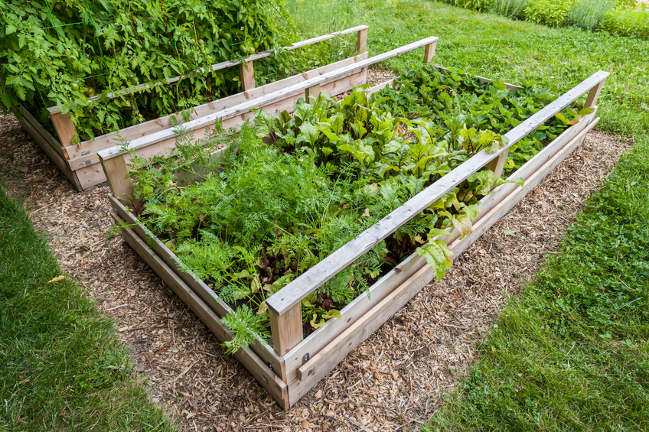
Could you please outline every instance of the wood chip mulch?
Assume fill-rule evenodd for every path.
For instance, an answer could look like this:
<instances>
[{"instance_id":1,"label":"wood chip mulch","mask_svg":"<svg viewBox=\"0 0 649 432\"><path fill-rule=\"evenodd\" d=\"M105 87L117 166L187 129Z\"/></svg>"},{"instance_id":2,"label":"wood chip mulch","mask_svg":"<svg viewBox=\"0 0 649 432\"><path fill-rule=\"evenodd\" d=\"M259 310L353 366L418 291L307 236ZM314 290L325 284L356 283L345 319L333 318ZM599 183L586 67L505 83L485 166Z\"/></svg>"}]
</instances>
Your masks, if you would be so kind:
<instances>
[{"instance_id":1,"label":"wood chip mulch","mask_svg":"<svg viewBox=\"0 0 649 432\"><path fill-rule=\"evenodd\" d=\"M535 274L547 254L552 254L567 227L592 192L599 187L622 153L633 143L601 132L591 132L584 143L556 171L457 260L444 280L430 285L355 350L293 408L284 413L235 359L225 355L217 339L120 237L106 240L106 233L111 226L106 185L81 193L77 193L24 131L12 115L0 119L0 171L4 172L4 185L12 196L24 200L36 227L47 235L53 250L65 271L87 289L102 313L113 319L123 343L131 348L136 372L148 379L152 399L163 406L182 431L258 430L367 431L417 430L442 406L442 396L452 390L467 372L476 356L476 346L493 324L507 296L516 295L521 286Z\"/></svg>"}]
</instances>

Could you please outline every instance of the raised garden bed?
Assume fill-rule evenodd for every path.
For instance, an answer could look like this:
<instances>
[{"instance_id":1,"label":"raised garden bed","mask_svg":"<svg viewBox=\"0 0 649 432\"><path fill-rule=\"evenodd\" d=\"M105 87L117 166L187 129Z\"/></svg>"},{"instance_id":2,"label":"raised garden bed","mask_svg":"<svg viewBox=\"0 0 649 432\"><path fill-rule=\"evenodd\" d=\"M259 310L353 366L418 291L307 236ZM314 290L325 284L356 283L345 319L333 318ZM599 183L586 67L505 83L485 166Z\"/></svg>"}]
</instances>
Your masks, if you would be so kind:
<instances>
[{"instance_id":1,"label":"raised garden bed","mask_svg":"<svg viewBox=\"0 0 649 432\"><path fill-rule=\"evenodd\" d=\"M479 215L473 222L472 230L460 237L452 226L445 229L456 234L455 238L441 237L455 258L460 254L528 193L583 141L586 134L596 123L596 101L608 73L600 71L521 122L504 135L503 144L489 154L486 150L477 151L388 214L349 242L307 269L285 286L265 299L269 314L272 344L257 342L244 349L237 350L235 355L279 404L285 408L294 404L328 372L428 283L441 273L438 265L427 265L427 254L412 253L389 270L375 276L367 290L340 309L340 317L328 320L305 337L302 311L304 299L351 265L359 265L358 260L389 236L446 196L453 189L486 167L499 178L504 169L508 169L510 180L524 179L524 186L508 182L484 194L477 204ZM203 279L192 273L162 240L151 234L127 207L138 206L129 172L127 148L113 148L99 152L113 194L109 197L114 210L113 219L129 224L119 226L125 239L215 334L223 343L232 340L235 336L221 320L234 311ZM510 148L514 148L527 137L586 93L587 97L583 107L589 113L577 117L564 131L516 169L506 165ZM267 106L284 97L284 90L263 97L185 124L190 131L202 131L218 119L225 121L248 113L250 109ZM165 154L170 156L175 136L172 131L164 131L129 143L130 151L159 153L162 144L168 148ZM425 63L432 60L436 38L430 38L355 64L364 67L418 47L426 46ZM318 85L329 77L325 75L291 87L290 92L304 91L307 98L318 93ZM519 87L498 82L492 87L502 89L503 95L526 90ZM367 90L368 93L391 89L387 83ZM437 234L428 238L431 243L441 239ZM451 70L453 79L460 76ZM344 69L331 73L347 73Z\"/></svg>"},{"instance_id":2,"label":"raised garden bed","mask_svg":"<svg viewBox=\"0 0 649 432\"><path fill-rule=\"evenodd\" d=\"M22 126L78 190L84 190L105 182L106 178L99 162L97 152L117 145L118 135L128 142L160 131L171 130L173 121L175 124L184 122L180 114L175 114L148 121L88 140L73 145L73 138L78 135L69 114L63 114L58 106L47 109L58 138L52 135L34 116L21 106L18 111L22 117L20 121ZM359 55L259 87L255 87L254 62L274 55L274 50L266 51L254 54L242 61L228 61L212 65L212 70L217 71L238 66L240 79L244 91L227 97L194 107L189 120L203 117L280 90L367 59L367 26L363 25L295 43L283 50L293 50L349 34L357 34L357 50ZM366 83L367 73L365 67L353 68L344 74L332 76L322 83L324 90L333 95L342 94L352 88ZM277 110L290 108L302 95L302 91L286 92L284 98L272 101ZM115 92L111 97L143 90L151 86L147 84ZM243 121L251 114L247 114L238 119L231 119L229 124L233 125ZM180 76L155 85L168 85L179 81Z\"/></svg>"}]
</instances>

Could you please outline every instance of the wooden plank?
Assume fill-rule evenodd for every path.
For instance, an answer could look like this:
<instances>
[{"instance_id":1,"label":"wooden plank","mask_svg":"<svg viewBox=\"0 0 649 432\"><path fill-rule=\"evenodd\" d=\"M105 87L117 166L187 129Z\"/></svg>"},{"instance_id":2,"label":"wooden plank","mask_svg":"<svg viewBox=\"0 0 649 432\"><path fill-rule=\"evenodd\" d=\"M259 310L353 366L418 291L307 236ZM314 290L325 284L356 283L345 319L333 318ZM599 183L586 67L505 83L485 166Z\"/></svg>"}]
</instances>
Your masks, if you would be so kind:
<instances>
[{"instance_id":1,"label":"wooden plank","mask_svg":"<svg viewBox=\"0 0 649 432\"><path fill-rule=\"evenodd\" d=\"M113 196L109 193L108 197L112 207L117 214L130 225L134 232L138 235L140 239L147 243L152 249L174 273L180 277L183 281L211 310L215 312L218 317L223 317L232 312L228 305L221 301L212 289L208 287L203 281L181 264L177 256L172 252L158 239L152 234L147 232L131 212ZM257 343L250 347L255 353L279 375L281 379L285 380L286 376L281 372L285 370L284 362L274 351L269 345Z\"/></svg>"},{"instance_id":2,"label":"wooden plank","mask_svg":"<svg viewBox=\"0 0 649 432\"><path fill-rule=\"evenodd\" d=\"M366 27L365 29L359 30L357 34L357 51L360 53L367 52L368 48L367 49L368 30Z\"/></svg>"},{"instance_id":3,"label":"wooden plank","mask_svg":"<svg viewBox=\"0 0 649 432\"><path fill-rule=\"evenodd\" d=\"M301 302L301 300L350 264L373 248L377 244L414 217L453 188L497 157L500 153L489 154L483 151L474 156L421 192L348 243L304 273L277 293L267 299L268 308L279 315L287 313L290 308ZM508 144L500 152L510 147L600 82L606 79L610 73L599 71L548 105L507 133Z\"/></svg>"},{"instance_id":4,"label":"wooden plank","mask_svg":"<svg viewBox=\"0 0 649 432\"><path fill-rule=\"evenodd\" d=\"M31 124L31 125L52 148L54 150L64 159L66 159L61 143L55 138L43 127L39 121L35 118L21 105L19 108L19 112L23 117L25 121Z\"/></svg>"},{"instance_id":5,"label":"wooden plank","mask_svg":"<svg viewBox=\"0 0 649 432\"><path fill-rule=\"evenodd\" d=\"M493 172L495 181L501 176L506 162L509 154L509 149L504 150L497 158L492 160L486 167Z\"/></svg>"},{"instance_id":6,"label":"wooden plank","mask_svg":"<svg viewBox=\"0 0 649 432\"><path fill-rule=\"evenodd\" d=\"M59 137L59 141L63 147L71 146L73 137L77 136L76 128L74 124L71 119L70 113L64 114L60 112L53 113L49 110L50 117L52 121L54 127Z\"/></svg>"},{"instance_id":7,"label":"wooden plank","mask_svg":"<svg viewBox=\"0 0 649 432\"><path fill-rule=\"evenodd\" d=\"M591 124L596 115L596 111L584 117L575 125L566 130L551 143L543 149L519 169L510 176L509 179L522 178L526 180L532 176L536 171L578 135L587 127ZM505 184L493 190L490 194L483 198L480 204L480 213L478 220L485 214L502 201L503 197L508 195L519 187L515 184Z\"/></svg>"},{"instance_id":8,"label":"wooden plank","mask_svg":"<svg viewBox=\"0 0 649 432\"><path fill-rule=\"evenodd\" d=\"M429 266L424 266L406 281L388 295L379 303L322 350L311 358L308 362L299 368L298 377L302 376L289 384L289 406L294 404L332 369L338 364L359 344L366 339L434 278L434 270Z\"/></svg>"},{"instance_id":9,"label":"wooden plank","mask_svg":"<svg viewBox=\"0 0 649 432\"><path fill-rule=\"evenodd\" d=\"M278 90L304 81L355 63L368 57L367 52L359 55L297 75L259 87L198 106L189 118L195 119L229 108L236 106L242 103L271 93ZM85 141L79 145L71 146L66 149L70 156L70 168L75 171L99 162L99 158L96 152L105 149L113 147L117 144L117 132L97 137L94 141ZM180 116L174 114L123 129L119 131L120 136L127 141L133 140L164 129L171 129L172 125L171 118L175 116L178 123L182 123ZM335 82L338 77L329 81Z\"/></svg>"},{"instance_id":10,"label":"wooden plank","mask_svg":"<svg viewBox=\"0 0 649 432\"><path fill-rule=\"evenodd\" d=\"M516 92L520 90L521 90L525 89L522 87L507 83L503 83L510 92ZM473 77L478 79L482 83L488 83L493 81L491 79L475 75L472 75ZM438 65L433 65L437 68L441 69L443 72L447 73L450 71L446 68Z\"/></svg>"},{"instance_id":11,"label":"wooden plank","mask_svg":"<svg viewBox=\"0 0 649 432\"><path fill-rule=\"evenodd\" d=\"M129 177L129 171L123 154L122 156L106 160L101 160L101 164L106 175L112 194L119 199L129 202L133 200L132 181Z\"/></svg>"},{"instance_id":12,"label":"wooden plank","mask_svg":"<svg viewBox=\"0 0 649 432\"><path fill-rule=\"evenodd\" d=\"M367 31L368 25L360 25L337 32L312 38L294 43L281 49L289 51L300 48L344 35L358 32ZM164 81L158 82L152 84L148 83L138 85L119 90L113 93L107 94L108 98L114 98L126 94L152 88L157 86L170 84L193 75L187 76L177 76ZM225 61L211 66L212 71L220 70L240 65L242 61ZM243 61L248 62L249 62L274 55L276 50L269 50L253 54ZM61 111L58 106L47 108L52 113L60 113ZM99 100L99 96L91 97L88 103L93 103ZM196 74L202 74L205 72L203 68L196 70Z\"/></svg>"},{"instance_id":13,"label":"wooden plank","mask_svg":"<svg viewBox=\"0 0 649 432\"><path fill-rule=\"evenodd\" d=\"M316 102L321 92L320 84L317 84L312 87L307 88L305 91L305 99L308 103L313 104Z\"/></svg>"},{"instance_id":14,"label":"wooden plank","mask_svg":"<svg viewBox=\"0 0 649 432\"><path fill-rule=\"evenodd\" d=\"M220 341L225 342L232 339L233 335L227 327L223 324L219 318L164 262L134 231L128 228L122 228L122 235L126 241L138 254L199 318L217 337ZM287 386L280 378L263 363L255 353L249 349L239 351L234 355L276 401L284 408L286 408L287 394ZM118 215L111 211L111 215L116 222L121 220Z\"/></svg>"},{"instance_id":15,"label":"wooden plank","mask_svg":"<svg viewBox=\"0 0 649 432\"><path fill-rule=\"evenodd\" d=\"M402 54L438 40L438 37L429 37L402 47L339 69L277 91L257 99L245 102L237 106L214 113L191 121L184 124L184 128L188 131L194 131L202 129L214 123L216 119L226 119L240 115L253 109L265 106L272 102L283 99L294 92L302 92L307 88L322 83L326 80L351 73L356 69L365 68L371 65ZM163 130L145 137L131 141L128 146L129 149L137 149L174 138L174 132L170 130ZM124 153L119 146L101 151L101 155L105 159Z\"/></svg>"},{"instance_id":16,"label":"wooden plank","mask_svg":"<svg viewBox=\"0 0 649 432\"><path fill-rule=\"evenodd\" d=\"M425 49L423 61L425 63L431 63L435 54L436 46L436 41L425 46Z\"/></svg>"},{"instance_id":17,"label":"wooden plank","mask_svg":"<svg viewBox=\"0 0 649 432\"><path fill-rule=\"evenodd\" d=\"M588 94L586 100L584 104L584 108L591 108L595 107L604 83L602 82L592 88Z\"/></svg>"},{"instance_id":18,"label":"wooden plank","mask_svg":"<svg viewBox=\"0 0 649 432\"><path fill-rule=\"evenodd\" d=\"M279 316L271 311L270 316L271 330L273 341L273 345L275 352L281 356L286 354L303 340L302 317L301 304L297 304L286 314Z\"/></svg>"},{"instance_id":19,"label":"wooden plank","mask_svg":"<svg viewBox=\"0 0 649 432\"><path fill-rule=\"evenodd\" d=\"M243 90L247 91L255 88L254 61L246 61L239 64L240 73L240 77L242 85Z\"/></svg>"},{"instance_id":20,"label":"wooden plank","mask_svg":"<svg viewBox=\"0 0 649 432\"><path fill-rule=\"evenodd\" d=\"M65 160L58 154L41 134L34 128L32 124L28 122L24 118L19 121L24 130L30 134L36 143L50 159L55 165L69 180L78 190L82 190L75 174L69 169Z\"/></svg>"},{"instance_id":21,"label":"wooden plank","mask_svg":"<svg viewBox=\"0 0 649 432\"><path fill-rule=\"evenodd\" d=\"M385 88L394 84L394 78L390 80L374 86L365 90L368 96L377 92Z\"/></svg>"},{"instance_id":22,"label":"wooden plank","mask_svg":"<svg viewBox=\"0 0 649 432\"><path fill-rule=\"evenodd\" d=\"M296 378L289 385L289 403L292 405L343 359L346 355L367 338L433 279L434 275L431 266L425 265L420 269L404 283L399 286L330 343L316 354L307 362L297 369ZM599 119L591 123L550 159L530 176L524 187L509 195L474 226L474 232L463 239L457 239L450 244L449 248L456 257L463 252L515 205L539 184L541 180L552 172L556 166L582 142L586 134L592 129Z\"/></svg>"}]
</instances>

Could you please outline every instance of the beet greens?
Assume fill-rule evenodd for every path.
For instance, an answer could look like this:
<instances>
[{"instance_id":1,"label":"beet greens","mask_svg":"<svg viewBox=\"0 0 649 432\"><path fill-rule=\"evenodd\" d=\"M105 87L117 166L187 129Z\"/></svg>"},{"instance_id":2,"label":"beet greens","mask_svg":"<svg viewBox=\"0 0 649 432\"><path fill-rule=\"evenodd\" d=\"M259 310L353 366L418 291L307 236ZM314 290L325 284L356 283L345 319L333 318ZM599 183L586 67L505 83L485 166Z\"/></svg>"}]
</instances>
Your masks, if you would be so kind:
<instances>
[{"instance_id":1,"label":"beet greens","mask_svg":"<svg viewBox=\"0 0 649 432\"><path fill-rule=\"evenodd\" d=\"M369 97L360 87L340 101L324 94L310 104L302 100L295 105L295 114L258 112L254 124L244 124L239 131L224 131L218 125L203 143L180 131L174 157L145 161L135 155L131 176L134 181L135 198L133 208L148 229L163 239L183 264L212 287L236 311L223 320L237 336L227 344L228 353L269 338L268 312L264 300L482 149L492 152L506 144L505 133L548 103L552 96L530 84L516 93L509 92L500 80L487 84L453 69L447 75L429 65L417 71L406 72L395 84ZM461 237L470 233L479 200L504 181L485 169L473 175L302 301L303 320L306 331L314 331L329 319L341 317L339 311L415 250L433 267L439 279L452 264L451 254L442 238L455 228ZM511 149L508 170L514 171L583 114L569 108ZM210 156L216 145L229 144L219 157Z\"/></svg>"}]
</instances>

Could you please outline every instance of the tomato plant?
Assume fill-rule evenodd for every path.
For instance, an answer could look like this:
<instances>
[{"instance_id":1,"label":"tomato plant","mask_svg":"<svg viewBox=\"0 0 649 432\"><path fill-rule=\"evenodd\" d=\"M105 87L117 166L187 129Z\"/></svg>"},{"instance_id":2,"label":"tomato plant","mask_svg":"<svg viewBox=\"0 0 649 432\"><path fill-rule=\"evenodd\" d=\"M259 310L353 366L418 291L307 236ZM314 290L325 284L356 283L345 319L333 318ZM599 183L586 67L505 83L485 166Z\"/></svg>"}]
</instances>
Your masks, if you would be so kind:
<instances>
[{"instance_id":1,"label":"tomato plant","mask_svg":"<svg viewBox=\"0 0 649 432\"><path fill-rule=\"evenodd\" d=\"M0 28L0 99L5 113L24 103L33 113L39 108L57 105L65 112L70 111L82 140L197 105L238 91L239 80L236 67L216 72L210 70L210 65L223 61L243 58L255 51L284 45L292 35L291 19L285 12L283 0L117 0L46 0L39 2L26 2L22 0L1 0L0 15L4 23ZM171 85L152 86L148 89L123 93L111 100L108 95L122 89L149 83L155 83L177 76L186 77ZM99 102L87 104L92 97L97 97ZM260 70L265 67L263 62L258 62Z\"/></svg>"}]
</instances>

